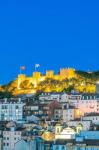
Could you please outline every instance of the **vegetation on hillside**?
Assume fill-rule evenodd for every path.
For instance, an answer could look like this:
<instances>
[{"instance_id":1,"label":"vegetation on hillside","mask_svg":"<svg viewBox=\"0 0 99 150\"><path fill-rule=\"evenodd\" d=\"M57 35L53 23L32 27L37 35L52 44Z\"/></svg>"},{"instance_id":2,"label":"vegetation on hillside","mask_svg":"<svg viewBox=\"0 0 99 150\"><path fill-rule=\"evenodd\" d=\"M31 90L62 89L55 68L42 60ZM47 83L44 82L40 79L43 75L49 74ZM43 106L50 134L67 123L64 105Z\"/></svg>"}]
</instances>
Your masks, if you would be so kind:
<instances>
[{"instance_id":1,"label":"vegetation on hillside","mask_svg":"<svg viewBox=\"0 0 99 150\"><path fill-rule=\"evenodd\" d=\"M95 82L95 81L99 80L99 71L94 72L90 72L80 71L76 71L77 75L79 75L84 78L86 79L90 79L90 80Z\"/></svg>"}]
</instances>

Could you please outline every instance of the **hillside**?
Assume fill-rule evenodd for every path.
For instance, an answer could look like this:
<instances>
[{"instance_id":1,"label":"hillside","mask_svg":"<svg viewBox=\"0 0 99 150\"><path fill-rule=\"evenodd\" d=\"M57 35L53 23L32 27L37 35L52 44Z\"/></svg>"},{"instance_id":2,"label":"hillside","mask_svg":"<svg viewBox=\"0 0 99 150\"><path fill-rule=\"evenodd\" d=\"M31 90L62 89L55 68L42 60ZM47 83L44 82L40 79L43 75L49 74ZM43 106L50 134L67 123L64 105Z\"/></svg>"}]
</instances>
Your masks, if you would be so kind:
<instances>
[{"instance_id":1,"label":"hillside","mask_svg":"<svg viewBox=\"0 0 99 150\"><path fill-rule=\"evenodd\" d=\"M61 81L49 78L47 78L43 81L40 82L37 86L38 87L34 87L34 85L28 80L23 81L20 85L20 89L16 88L18 87L18 79L15 80L10 82L9 84L4 85L0 87L1 95L4 95L0 97L2 97L7 96L5 97L9 97L13 95L24 94L35 93L39 91L42 92L63 92L61 91L69 92L73 90L76 90L78 92L95 93L96 87L95 88L95 84L99 79L99 71L90 73L82 71L76 71L75 74L76 72L76 77L74 78L69 79L65 79Z\"/></svg>"},{"instance_id":2,"label":"hillside","mask_svg":"<svg viewBox=\"0 0 99 150\"><path fill-rule=\"evenodd\" d=\"M90 72L80 71L76 71L77 74L87 79L92 79L90 80L95 81L99 80L99 71L94 72Z\"/></svg>"}]
</instances>

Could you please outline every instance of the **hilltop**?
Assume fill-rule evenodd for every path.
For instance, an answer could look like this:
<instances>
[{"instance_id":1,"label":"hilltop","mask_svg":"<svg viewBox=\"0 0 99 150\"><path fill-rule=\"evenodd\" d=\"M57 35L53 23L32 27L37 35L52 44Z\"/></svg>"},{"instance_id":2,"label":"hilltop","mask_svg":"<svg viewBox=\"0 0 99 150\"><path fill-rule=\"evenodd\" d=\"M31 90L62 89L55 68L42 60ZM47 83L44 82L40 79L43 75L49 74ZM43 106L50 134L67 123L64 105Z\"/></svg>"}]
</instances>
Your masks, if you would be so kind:
<instances>
[{"instance_id":1,"label":"hilltop","mask_svg":"<svg viewBox=\"0 0 99 150\"><path fill-rule=\"evenodd\" d=\"M20 94L27 94L39 92L61 92L65 91L66 92L70 92L73 90L78 91L76 92L94 93L95 93L96 89L95 83L99 80L99 71L95 72L90 72L80 71L76 71L73 69L61 69L60 73L56 75L55 76L53 71L47 71L45 76L44 74L44 76L39 73L41 72L34 72L32 77L27 77L27 76L23 74L19 75L17 79L8 83L9 84L4 85L0 87L0 96L1 98L5 96L7 97L14 96Z\"/></svg>"}]
</instances>

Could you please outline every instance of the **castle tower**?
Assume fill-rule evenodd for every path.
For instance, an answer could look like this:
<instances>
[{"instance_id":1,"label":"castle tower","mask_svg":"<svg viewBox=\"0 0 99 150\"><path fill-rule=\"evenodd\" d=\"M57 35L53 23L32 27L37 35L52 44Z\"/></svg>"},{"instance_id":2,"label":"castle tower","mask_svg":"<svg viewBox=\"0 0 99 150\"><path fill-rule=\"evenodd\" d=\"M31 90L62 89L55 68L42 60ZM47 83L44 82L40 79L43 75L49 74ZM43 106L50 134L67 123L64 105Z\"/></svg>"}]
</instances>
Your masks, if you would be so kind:
<instances>
[{"instance_id":1,"label":"castle tower","mask_svg":"<svg viewBox=\"0 0 99 150\"><path fill-rule=\"evenodd\" d=\"M67 78L70 79L70 78L74 78L75 76L75 69L71 68L62 68L64 69L60 69L60 78L63 80Z\"/></svg>"},{"instance_id":2,"label":"castle tower","mask_svg":"<svg viewBox=\"0 0 99 150\"><path fill-rule=\"evenodd\" d=\"M33 78L37 79L37 80L41 77L41 73L39 72L34 72L33 74Z\"/></svg>"},{"instance_id":3,"label":"castle tower","mask_svg":"<svg viewBox=\"0 0 99 150\"><path fill-rule=\"evenodd\" d=\"M41 73L39 72L34 72L32 77L35 88L39 82L41 78Z\"/></svg>"},{"instance_id":4,"label":"castle tower","mask_svg":"<svg viewBox=\"0 0 99 150\"><path fill-rule=\"evenodd\" d=\"M54 71L52 70L48 71L46 71L46 78L53 78L54 76Z\"/></svg>"},{"instance_id":5,"label":"castle tower","mask_svg":"<svg viewBox=\"0 0 99 150\"><path fill-rule=\"evenodd\" d=\"M62 80L67 78L68 76L68 70L65 68L61 69L60 70L60 77Z\"/></svg>"},{"instance_id":6,"label":"castle tower","mask_svg":"<svg viewBox=\"0 0 99 150\"><path fill-rule=\"evenodd\" d=\"M71 68L69 68L67 69L68 75L68 79L76 77L75 76L75 69Z\"/></svg>"},{"instance_id":7,"label":"castle tower","mask_svg":"<svg viewBox=\"0 0 99 150\"><path fill-rule=\"evenodd\" d=\"M17 88L20 89L21 89L20 85L24 80L25 82L26 76L23 74L19 74L18 77L18 84Z\"/></svg>"}]
</instances>

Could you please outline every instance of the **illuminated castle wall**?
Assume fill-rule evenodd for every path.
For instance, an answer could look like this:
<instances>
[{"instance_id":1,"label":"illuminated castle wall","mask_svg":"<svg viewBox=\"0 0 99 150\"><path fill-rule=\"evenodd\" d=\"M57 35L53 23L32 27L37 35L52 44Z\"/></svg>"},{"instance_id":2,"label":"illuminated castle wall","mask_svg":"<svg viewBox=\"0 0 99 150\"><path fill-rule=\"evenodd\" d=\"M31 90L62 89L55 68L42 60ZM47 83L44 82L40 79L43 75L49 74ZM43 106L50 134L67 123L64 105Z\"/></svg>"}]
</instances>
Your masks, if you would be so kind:
<instances>
[{"instance_id":1,"label":"illuminated castle wall","mask_svg":"<svg viewBox=\"0 0 99 150\"><path fill-rule=\"evenodd\" d=\"M27 80L31 83L34 84L34 87L37 87L37 84L42 81L43 81L48 78L54 79L57 80L61 80L59 81L66 79L74 78L76 76L75 73L75 69L71 68L63 68L62 70L61 68L59 74L54 74L54 71L52 70L48 71L47 70L45 75L43 75L39 72L34 72L32 76L30 77L25 76L27 75L22 74L18 75L18 89L20 89L20 85L23 81Z\"/></svg>"}]
</instances>

